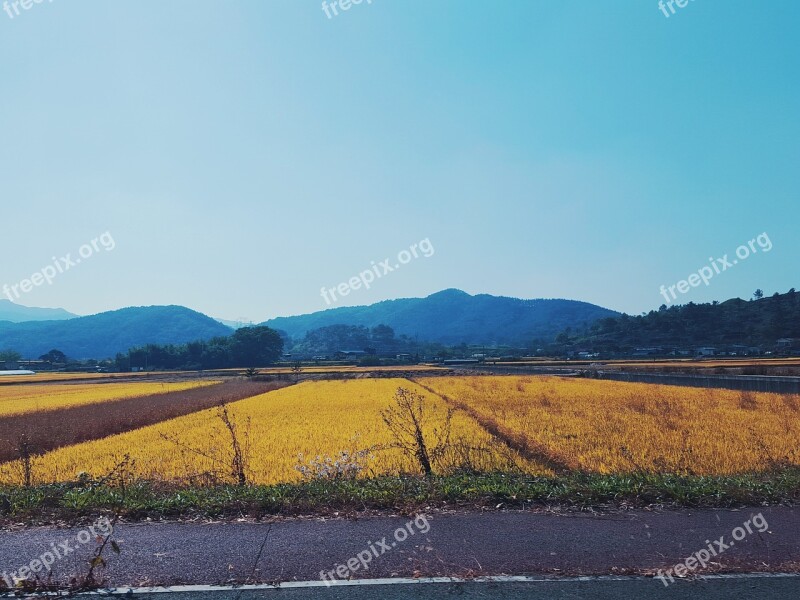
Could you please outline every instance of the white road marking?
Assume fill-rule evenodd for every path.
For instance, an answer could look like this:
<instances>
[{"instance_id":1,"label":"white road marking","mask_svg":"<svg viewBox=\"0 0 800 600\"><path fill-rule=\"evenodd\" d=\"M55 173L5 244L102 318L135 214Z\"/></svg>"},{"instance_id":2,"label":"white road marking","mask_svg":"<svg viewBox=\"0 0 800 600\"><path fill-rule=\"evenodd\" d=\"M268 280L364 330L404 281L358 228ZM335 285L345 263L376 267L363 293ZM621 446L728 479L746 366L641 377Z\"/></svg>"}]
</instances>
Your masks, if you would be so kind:
<instances>
[{"instance_id":1,"label":"white road marking","mask_svg":"<svg viewBox=\"0 0 800 600\"><path fill-rule=\"evenodd\" d=\"M629 581L649 580L653 577L639 576L590 576L568 577L502 576L490 576L469 579L453 577L408 578L359 579L353 580L338 580L327 584L320 580L296 582L285 582L277 584L256 584L236 586L194 585L160 587L122 587L83 592L74 595L78 596L98 596L142 594L197 593L244 591L280 590L342 586L372 586L422 584L473 583L520 583L565 584L578 582ZM800 574L790 573L744 573L734 574L701 575L687 580L756 579L779 578L800 578ZM64 592L40 592L36 597L62 597ZM12 594L0 594L0 598L18 597Z\"/></svg>"}]
</instances>

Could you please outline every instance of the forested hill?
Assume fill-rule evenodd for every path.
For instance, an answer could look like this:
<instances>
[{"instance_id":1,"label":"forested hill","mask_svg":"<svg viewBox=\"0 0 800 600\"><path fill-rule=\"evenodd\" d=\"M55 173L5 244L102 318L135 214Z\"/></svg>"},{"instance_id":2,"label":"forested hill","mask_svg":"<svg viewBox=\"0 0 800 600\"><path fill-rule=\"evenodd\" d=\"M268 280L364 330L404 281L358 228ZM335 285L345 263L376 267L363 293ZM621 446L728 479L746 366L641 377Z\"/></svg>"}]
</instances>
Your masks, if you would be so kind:
<instances>
[{"instance_id":1,"label":"forested hill","mask_svg":"<svg viewBox=\"0 0 800 600\"><path fill-rule=\"evenodd\" d=\"M738 345L772 347L781 338L800 338L800 294L793 289L786 293L749 301L734 299L721 303L683 305L670 307L662 306L660 310L640 316L625 315L599 320L582 335L575 335L573 331L562 332L558 341L587 344L599 350L625 350L634 347L668 346L685 347L712 345Z\"/></svg>"},{"instance_id":2,"label":"forested hill","mask_svg":"<svg viewBox=\"0 0 800 600\"><path fill-rule=\"evenodd\" d=\"M445 344L473 343L478 344L509 344L528 345L535 339L552 340L557 333L568 327L587 327L600 318L618 315L619 313L588 303L570 300L550 299L528 300L484 294L471 295L459 290L450 289L422 298L411 298L386 301L367 306L337 308L299 316L275 318L263 324L284 331L294 339L301 339L307 332L335 325L361 326L371 328L381 325L387 325L400 335L406 335L424 341Z\"/></svg>"},{"instance_id":3,"label":"forested hill","mask_svg":"<svg viewBox=\"0 0 800 600\"><path fill-rule=\"evenodd\" d=\"M0 349L13 349L26 358L35 358L53 349L59 349L72 359L113 357L117 352L126 352L129 348L146 344L180 344L196 340L204 340L219 336L226 336L232 334L232 329L202 314L181 306L153 306L149 307L133 307L62 321L38 321L22 323L0 322Z\"/></svg>"}]
</instances>

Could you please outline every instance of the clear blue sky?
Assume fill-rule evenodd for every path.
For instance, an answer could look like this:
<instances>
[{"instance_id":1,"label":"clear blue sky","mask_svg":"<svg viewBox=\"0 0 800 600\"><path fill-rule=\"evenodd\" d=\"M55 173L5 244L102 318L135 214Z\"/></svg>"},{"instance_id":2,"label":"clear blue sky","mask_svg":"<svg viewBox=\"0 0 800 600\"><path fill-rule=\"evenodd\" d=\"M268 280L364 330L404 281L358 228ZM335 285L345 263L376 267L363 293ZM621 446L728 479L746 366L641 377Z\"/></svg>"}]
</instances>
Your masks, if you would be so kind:
<instances>
[{"instance_id":1,"label":"clear blue sky","mask_svg":"<svg viewBox=\"0 0 800 600\"><path fill-rule=\"evenodd\" d=\"M421 240L429 238L436 254L415 260L335 305L349 305L423 295L454 286L471 293L580 299L634 314L660 306L659 286L673 284L765 231L774 245L681 297L696 302L799 288L800 158L800 3L794 1L694 0L667 19L654 0L571 1L366 0L329 20L318 0L44 1L12 18L0 11L0 176L2 261L0 283L16 283L109 230L117 243L17 300L26 305L61 307L84 315L130 305L181 304L218 317L260 319L328 308L320 293Z\"/></svg>"}]
</instances>

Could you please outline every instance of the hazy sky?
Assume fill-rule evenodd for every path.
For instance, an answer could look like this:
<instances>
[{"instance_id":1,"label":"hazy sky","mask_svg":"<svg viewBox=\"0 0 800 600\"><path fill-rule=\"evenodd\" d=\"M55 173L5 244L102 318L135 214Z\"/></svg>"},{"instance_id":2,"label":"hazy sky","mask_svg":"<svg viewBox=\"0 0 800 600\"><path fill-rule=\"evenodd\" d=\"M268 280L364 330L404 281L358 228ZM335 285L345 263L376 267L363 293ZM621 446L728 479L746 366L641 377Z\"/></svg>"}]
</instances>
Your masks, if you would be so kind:
<instances>
[{"instance_id":1,"label":"hazy sky","mask_svg":"<svg viewBox=\"0 0 800 600\"><path fill-rule=\"evenodd\" d=\"M458 287L471 293L580 299L635 314L662 304L659 286L672 285L766 231L773 248L762 249L679 298L699 302L800 287L798 272L800 207L800 3L793 1L695 0L666 18L655 0L568 1L366 0L328 19L318 0L178 1L46 1L0 15L0 194L1 284L17 284L66 255L93 254L17 299L25 305L61 307L84 315L130 305L182 304L220 318L260 320L328 308L319 288L332 288L357 274L427 238L436 253L414 259L330 306L361 304ZM113 252L97 240L105 231L114 239Z\"/></svg>"}]
</instances>

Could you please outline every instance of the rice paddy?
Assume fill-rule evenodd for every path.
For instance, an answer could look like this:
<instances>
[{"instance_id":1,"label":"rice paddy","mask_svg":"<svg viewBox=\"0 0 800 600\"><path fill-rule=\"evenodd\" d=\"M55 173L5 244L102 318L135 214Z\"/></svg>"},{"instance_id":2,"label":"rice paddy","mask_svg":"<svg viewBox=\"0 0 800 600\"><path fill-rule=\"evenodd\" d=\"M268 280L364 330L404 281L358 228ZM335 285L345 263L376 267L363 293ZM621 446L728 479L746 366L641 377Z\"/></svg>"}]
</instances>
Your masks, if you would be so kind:
<instances>
[{"instance_id":1,"label":"rice paddy","mask_svg":"<svg viewBox=\"0 0 800 600\"><path fill-rule=\"evenodd\" d=\"M559 377L454 376L421 378L415 382L400 377L310 381L230 403L227 410L241 450L248 483L260 484L296 482L306 477L332 477L354 475L359 478L420 472L416 458L398 449L380 413L392 404L395 391L401 387L423 394L430 420L424 435L433 440L433 428L443 429L448 410L453 410L450 445L434 463L436 473L471 472L510 472L547 476L560 469L599 474L640 472L715 476L757 472L800 463L800 397ZM233 481L235 459L231 431L220 417L220 408L210 408L119 434L56 449L33 459L32 469L36 483L72 481L82 473L101 478L122 462L132 478L206 485ZM101 402L113 385L72 386L69 395L50 400L54 406L78 402ZM0 464L0 483L20 484L22 470L19 460ZM43 400L32 387L21 398L5 397L10 406L33 407ZM144 384L121 384L116 393L142 394Z\"/></svg>"}]
</instances>

